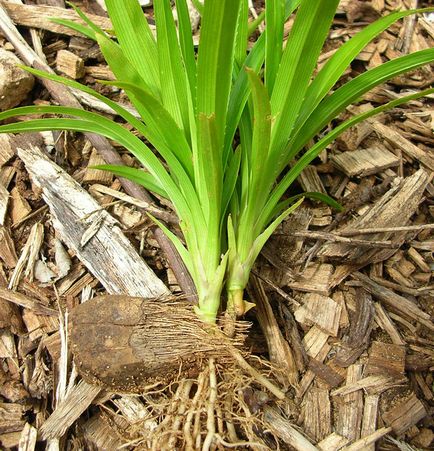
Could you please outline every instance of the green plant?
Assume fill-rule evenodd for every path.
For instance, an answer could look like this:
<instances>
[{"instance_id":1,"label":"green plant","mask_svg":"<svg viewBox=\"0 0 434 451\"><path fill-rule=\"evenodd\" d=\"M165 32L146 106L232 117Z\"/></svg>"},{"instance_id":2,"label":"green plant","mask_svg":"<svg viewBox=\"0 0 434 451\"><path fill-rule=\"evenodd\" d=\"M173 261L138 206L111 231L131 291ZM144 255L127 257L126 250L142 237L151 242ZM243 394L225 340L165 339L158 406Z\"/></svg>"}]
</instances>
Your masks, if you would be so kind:
<instances>
[{"instance_id":1,"label":"green plant","mask_svg":"<svg viewBox=\"0 0 434 451\"><path fill-rule=\"evenodd\" d=\"M63 20L55 21L75 29L97 42L117 80L111 84L125 90L140 115L140 120L111 100L76 82L28 68L32 73L90 93L115 110L146 142L119 124L97 113L58 106L35 106L18 108L0 114L0 120L23 114L56 114L64 117L38 119L0 126L0 132L15 132L65 129L98 133L118 142L131 152L148 171L106 165L101 167L134 181L171 200L178 216L185 244L176 235L160 224L175 245L192 276L198 292L197 315L206 322L215 322L221 300L222 290L226 282L229 311L242 316L247 307L243 295L253 263L267 240L282 220L302 202L303 196L282 199L289 187L305 167L342 132L351 126L386 109L434 92L430 89L404 97L349 119L314 141L315 137L348 106L374 87L398 75L417 68L434 60L434 49L427 49L395 59L362 74L333 91L336 84L350 63L367 44L396 20L423 10L395 12L371 24L340 47L320 71L315 73L318 59L338 5L338 0L266 0L266 30L248 51L249 22L247 0L204 0L200 44L196 58L186 0L177 0L178 31L172 15L170 0L154 0L156 37L152 32L136 0L106 0L115 38L92 23L77 9L86 26ZM283 27L286 20L295 11L295 19L285 47L283 43ZM316 193L305 193L304 196L316 198L338 207L332 199Z\"/></svg>"}]
</instances>

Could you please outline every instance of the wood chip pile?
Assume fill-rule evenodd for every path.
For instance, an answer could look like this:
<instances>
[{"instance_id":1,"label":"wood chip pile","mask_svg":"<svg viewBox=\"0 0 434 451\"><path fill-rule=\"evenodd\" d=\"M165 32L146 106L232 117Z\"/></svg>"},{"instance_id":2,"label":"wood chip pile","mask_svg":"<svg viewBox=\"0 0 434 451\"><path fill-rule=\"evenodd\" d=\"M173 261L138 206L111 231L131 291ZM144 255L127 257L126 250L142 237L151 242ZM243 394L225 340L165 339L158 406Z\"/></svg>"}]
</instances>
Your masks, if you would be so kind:
<instances>
[{"instance_id":1,"label":"wood chip pile","mask_svg":"<svg viewBox=\"0 0 434 451\"><path fill-rule=\"evenodd\" d=\"M296 370L300 378L295 383L281 375L275 377L288 389L288 400L262 406L264 430L258 432L258 442L270 430L275 438L253 449L277 449L277 439L282 449L337 451L434 449L434 281L434 200L434 147L432 98L422 98L349 129L299 177L302 190L324 192L336 198L346 209L340 214L319 203L305 203L281 226L264 249L253 275L248 294L257 305L253 312L252 349L288 374ZM165 200L147 197L107 173L89 168L106 160L110 151L127 164L134 164L115 144L69 133L46 133L21 136L0 136L0 448L34 450L40 441L64 449L148 449L142 439L157 428L162 417L156 395L134 396L106 392L81 380L75 371L68 348L68 310L97 294L123 294L148 297L180 292L180 287L161 249L160 235L154 235L146 210L170 224L176 224L176 218ZM48 20L50 16L73 18L61 0L37 1L37 5L0 0L0 5L31 42L40 58L60 73L90 85L120 102L127 102L121 91L95 84L95 79L114 79L95 44ZM346 75L350 77L404 53L434 46L434 14L416 18L412 16L391 27L361 53ZM392 10L425 6L415 0L343 0L321 62L325 62L342 43L368 23ZM428 66L379 87L346 112L348 116L433 84L434 70ZM67 98L36 83L32 91L18 102L45 104ZM111 28L98 1L76 2L102 27ZM90 98L81 96L73 100L101 112L102 106ZM0 47L11 52L14 44L0 36ZM165 418L176 428L176 404L171 416ZM246 409L253 408L246 396Z\"/></svg>"}]
</instances>

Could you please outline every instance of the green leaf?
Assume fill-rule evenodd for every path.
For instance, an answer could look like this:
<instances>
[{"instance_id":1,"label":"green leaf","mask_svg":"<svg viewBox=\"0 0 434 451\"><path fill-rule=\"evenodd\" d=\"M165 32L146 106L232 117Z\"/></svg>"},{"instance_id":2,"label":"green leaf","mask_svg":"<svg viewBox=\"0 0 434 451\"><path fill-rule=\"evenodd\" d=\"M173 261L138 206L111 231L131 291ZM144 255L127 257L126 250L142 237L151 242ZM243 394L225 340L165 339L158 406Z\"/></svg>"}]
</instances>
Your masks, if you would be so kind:
<instances>
[{"instance_id":1,"label":"green leaf","mask_svg":"<svg viewBox=\"0 0 434 451\"><path fill-rule=\"evenodd\" d=\"M135 68L150 89L153 94L157 96L160 94L160 81L158 63L158 54L155 40L149 25L137 0L106 0L105 3L119 43L125 56Z\"/></svg>"},{"instance_id":2,"label":"green leaf","mask_svg":"<svg viewBox=\"0 0 434 451\"><path fill-rule=\"evenodd\" d=\"M189 179L185 175L177 160L172 162L174 166L174 171L181 181L179 188L160 161L149 148L142 141L120 125L100 115L79 109L50 106L38 106L36 107L23 107L0 113L0 120L19 115L26 114L55 113L78 116L84 119L66 119L62 118L29 120L25 122L0 126L0 132L8 133L53 130L76 130L74 131L96 133L118 142L130 151L149 171L166 191L173 203L179 217L183 220L193 223L196 231L203 230L205 225L197 197Z\"/></svg>"},{"instance_id":3,"label":"green leaf","mask_svg":"<svg viewBox=\"0 0 434 451\"><path fill-rule=\"evenodd\" d=\"M195 283L197 283L197 278L195 266L190 253L184 246L179 238L165 226L162 222L157 219L151 214L147 213L154 223L159 226L164 233L169 239L173 244L178 252L187 268Z\"/></svg>"},{"instance_id":4,"label":"green leaf","mask_svg":"<svg viewBox=\"0 0 434 451\"><path fill-rule=\"evenodd\" d=\"M100 34L104 35L105 34L104 30L103 30L86 16L81 10L81 9L77 7L77 6L70 2L66 2L68 6L72 7L76 13L95 34L95 35Z\"/></svg>"},{"instance_id":5,"label":"green leaf","mask_svg":"<svg viewBox=\"0 0 434 451\"><path fill-rule=\"evenodd\" d=\"M199 47L197 71L197 111L208 116L215 114L217 133L218 147L223 146L227 109L233 68L235 36L240 0L206 0L204 8L204 13L202 17L201 37Z\"/></svg>"},{"instance_id":6,"label":"green leaf","mask_svg":"<svg viewBox=\"0 0 434 451\"><path fill-rule=\"evenodd\" d=\"M396 21L410 15L434 10L434 8L427 8L416 10L406 10L392 13L375 21L366 27L338 48L319 72L307 90L302 109L297 121L295 129L299 129L324 97L328 94L331 89L343 74L349 65L363 49L367 44Z\"/></svg>"},{"instance_id":7,"label":"green leaf","mask_svg":"<svg viewBox=\"0 0 434 451\"><path fill-rule=\"evenodd\" d=\"M73 30L79 33L92 40L96 41L96 35L94 31L90 28L76 22L72 20L57 18L50 18L49 21L63 26Z\"/></svg>"},{"instance_id":8,"label":"green leaf","mask_svg":"<svg viewBox=\"0 0 434 451\"><path fill-rule=\"evenodd\" d=\"M301 198L308 198L320 201L330 206L338 211L343 211L343 207L339 203L329 196L325 194L317 192L305 192L296 195L284 200L280 201L275 207L265 222L267 224L269 223L276 217L285 210L296 201Z\"/></svg>"},{"instance_id":9,"label":"green leaf","mask_svg":"<svg viewBox=\"0 0 434 451\"><path fill-rule=\"evenodd\" d=\"M161 96L164 106L172 116L179 127L183 130L188 133L190 129L189 124L188 102L187 83L186 72L184 69L181 51L177 37L177 33L171 9L170 0L160 0L154 3L154 13L156 22L157 36L157 41L158 63L160 74Z\"/></svg>"},{"instance_id":10,"label":"green leaf","mask_svg":"<svg viewBox=\"0 0 434 451\"><path fill-rule=\"evenodd\" d=\"M275 219L256 239L251 250L248 260L251 269L254 262L258 256L263 247L277 227L279 226L284 219L302 204L304 197L301 197L300 199L288 208Z\"/></svg>"},{"instance_id":11,"label":"green leaf","mask_svg":"<svg viewBox=\"0 0 434 451\"><path fill-rule=\"evenodd\" d=\"M149 173L139 169L126 166L105 164L103 165L96 165L91 167L93 168L111 172L117 176L125 178L145 187L146 189L159 195L165 198L169 198L168 197L167 193L156 178Z\"/></svg>"},{"instance_id":12,"label":"green leaf","mask_svg":"<svg viewBox=\"0 0 434 451\"><path fill-rule=\"evenodd\" d=\"M241 146L237 146L237 147L230 160L226 171L223 185L222 202L222 216L221 214L222 222L225 218L225 215L228 209L230 201L234 192L238 177L239 173L240 166L242 153Z\"/></svg>"},{"instance_id":13,"label":"green leaf","mask_svg":"<svg viewBox=\"0 0 434 451\"><path fill-rule=\"evenodd\" d=\"M293 26L285 48L277 75L274 89L271 98L272 112L275 122L273 126L271 146L273 150L273 164L277 169L285 158L285 150L288 139L293 128L303 102L313 71L316 66L321 49L328 34L339 0L302 0Z\"/></svg>"},{"instance_id":14,"label":"green leaf","mask_svg":"<svg viewBox=\"0 0 434 451\"><path fill-rule=\"evenodd\" d=\"M286 174L271 193L268 201L255 226L256 230L260 230L266 223L272 212L288 188L296 179L305 167L311 163L318 155L344 131L362 121L387 110L408 102L434 93L434 88L430 88L407 96L405 96L373 109L355 116L336 127L313 146L304 154L300 157L296 163Z\"/></svg>"},{"instance_id":15,"label":"green leaf","mask_svg":"<svg viewBox=\"0 0 434 451\"><path fill-rule=\"evenodd\" d=\"M176 0L176 8L178 16L179 34L179 40L183 57L184 65L187 73L191 95L194 108L195 111L196 93L196 62L192 32L190 18L187 5L186 0Z\"/></svg>"},{"instance_id":16,"label":"green leaf","mask_svg":"<svg viewBox=\"0 0 434 451\"><path fill-rule=\"evenodd\" d=\"M248 0L240 0L240 5L238 13L237 28L236 32L235 51L235 60L238 68L241 68L246 58L247 53L248 35Z\"/></svg>"},{"instance_id":17,"label":"green leaf","mask_svg":"<svg viewBox=\"0 0 434 451\"><path fill-rule=\"evenodd\" d=\"M335 118L349 105L355 102L364 94L375 87L396 76L415 69L433 61L434 59L434 49L426 49L394 59L361 74L344 85L322 101L294 137L287 147L289 151L287 154L286 164L292 159L305 144L328 124L331 120Z\"/></svg>"},{"instance_id":18,"label":"green leaf","mask_svg":"<svg viewBox=\"0 0 434 451\"><path fill-rule=\"evenodd\" d=\"M147 126L144 136L152 143L164 158L166 154L171 153L180 161L190 178L193 178L193 171L192 154L191 149L184 134L170 114L153 95L136 85L125 82L112 82L108 81L102 83L108 85L117 86L132 94L136 99L140 99L142 113Z\"/></svg>"},{"instance_id":19,"label":"green leaf","mask_svg":"<svg viewBox=\"0 0 434 451\"><path fill-rule=\"evenodd\" d=\"M275 80L281 60L282 52L283 37L285 14L285 0L266 0L265 18L266 24L266 29L265 33L266 39L265 68L265 82L269 93L272 93Z\"/></svg>"}]
</instances>

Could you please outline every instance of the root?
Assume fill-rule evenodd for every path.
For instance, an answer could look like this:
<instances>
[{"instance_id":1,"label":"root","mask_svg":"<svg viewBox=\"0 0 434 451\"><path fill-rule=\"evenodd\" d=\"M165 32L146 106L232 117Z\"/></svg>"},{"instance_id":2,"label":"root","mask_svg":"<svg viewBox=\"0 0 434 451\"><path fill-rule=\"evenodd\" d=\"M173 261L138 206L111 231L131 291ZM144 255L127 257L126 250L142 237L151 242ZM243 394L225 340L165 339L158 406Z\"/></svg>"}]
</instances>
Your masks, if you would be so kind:
<instances>
[{"instance_id":1,"label":"root","mask_svg":"<svg viewBox=\"0 0 434 451\"><path fill-rule=\"evenodd\" d=\"M209 361L209 396L207 416L207 434L201 451L209 451L214 438L216 432L215 423L215 417L214 412L217 399L217 379L215 369L215 363L213 357Z\"/></svg>"},{"instance_id":2,"label":"root","mask_svg":"<svg viewBox=\"0 0 434 451\"><path fill-rule=\"evenodd\" d=\"M155 390L143 394L150 416L156 424L156 428L148 429L135 423L134 434L129 430L128 443L141 443L136 449L143 451L153 450L158 451L180 450L193 451L209 451L219 449L251 449L260 451L270 448L270 444L277 443L262 420L263 410L276 394L281 398L282 392L265 376L271 376L269 367L258 360L258 369L252 366L240 355L229 364L226 359L222 362L213 357L208 359L202 370L196 378L178 380L164 390ZM268 388L260 391L260 386ZM281 400L278 404L282 407Z\"/></svg>"}]
</instances>

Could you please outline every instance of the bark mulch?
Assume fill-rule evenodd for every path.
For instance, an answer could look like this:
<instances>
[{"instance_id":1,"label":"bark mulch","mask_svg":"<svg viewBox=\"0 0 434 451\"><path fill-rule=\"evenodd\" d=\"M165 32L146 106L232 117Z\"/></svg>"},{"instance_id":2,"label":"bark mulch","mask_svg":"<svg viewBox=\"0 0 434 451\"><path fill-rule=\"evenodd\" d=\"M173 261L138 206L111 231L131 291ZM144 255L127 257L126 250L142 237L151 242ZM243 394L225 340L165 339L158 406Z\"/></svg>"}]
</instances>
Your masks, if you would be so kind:
<instances>
[{"instance_id":1,"label":"bark mulch","mask_svg":"<svg viewBox=\"0 0 434 451\"><path fill-rule=\"evenodd\" d=\"M192 296L191 280L162 233L154 228L145 211L176 227L176 218L166 202L91 166L107 161L134 164L133 159L114 143L98 137L64 132L0 137L0 441L2 449L204 449L211 440L211 449L384 450L434 450L434 343L433 226L434 115L430 97L400 107L357 126L345 133L303 172L295 189L328 193L346 208L341 214L319 203L306 202L281 226L263 250L250 281L248 296L257 306L245 318L252 323L247 341L251 351L250 364L287 392L280 401L248 372L240 369L230 382L212 357L198 378L180 379L164 390L160 385L141 387L139 395L120 393L82 379L72 361L68 331L69 312L80 303L97 295L116 294L145 297L166 297L170 294ZM75 17L61 0L22 3L0 1L0 48L13 52L27 64L61 73L95 88L124 104L127 100L120 91L96 84L96 80L114 78L95 44L49 21L49 17ZM409 17L391 27L362 52L344 76L351 77L386 60L434 45L434 16ZM369 23L392 10L428 6L416 0L342 1L321 60L321 65L350 37ZM433 84L434 70L428 66L376 88L344 114L348 116ZM101 104L48 82L28 82L22 93L15 92L21 105L57 103L91 108L113 117ZM75 2L103 27L111 28L98 0ZM94 359L116 365L110 345L100 340ZM103 312L89 312L89 344L93 338L91 326ZM213 389L226 392L224 404L213 399ZM212 435L206 418L216 418ZM36 52L19 39L18 30ZM260 12L261 2L256 2L252 14ZM23 74L10 73L12 83ZM209 402L201 404L201 393Z\"/></svg>"}]
</instances>

